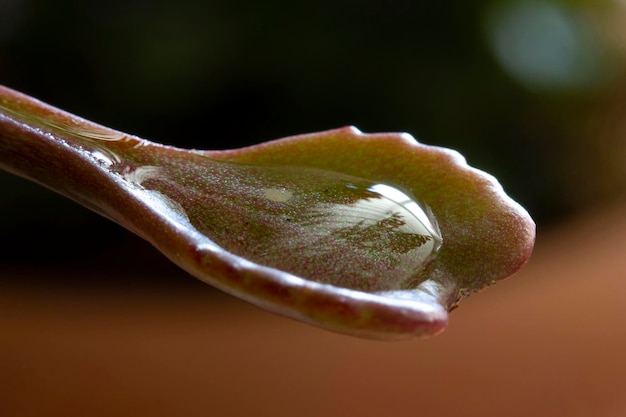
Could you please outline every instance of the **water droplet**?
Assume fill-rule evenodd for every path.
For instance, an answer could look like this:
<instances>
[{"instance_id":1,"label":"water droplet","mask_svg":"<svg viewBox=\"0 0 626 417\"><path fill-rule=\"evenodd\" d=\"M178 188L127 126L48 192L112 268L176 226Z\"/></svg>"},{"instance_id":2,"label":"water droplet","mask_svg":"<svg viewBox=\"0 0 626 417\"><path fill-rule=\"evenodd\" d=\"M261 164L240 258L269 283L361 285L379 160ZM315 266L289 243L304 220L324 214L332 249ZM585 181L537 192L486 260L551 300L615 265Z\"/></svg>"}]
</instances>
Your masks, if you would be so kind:
<instances>
[{"instance_id":1,"label":"water droplet","mask_svg":"<svg viewBox=\"0 0 626 417\"><path fill-rule=\"evenodd\" d=\"M217 161L200 156L196 161L187 158L176 161L170 156L169 163L146 167L138 165L119 164L114 167L117 173L151 201L160 197L168 201L158 207L170 207L175 201L178 221L206 236L227 251L259 264L279 269L300 277L322 283L371 292L397 290L413 286L421 282L420 273L435 256L443 241L433 216L409 193L391 185L338 173L308 168L255 166Z\"/></svg>"}]
</instances>

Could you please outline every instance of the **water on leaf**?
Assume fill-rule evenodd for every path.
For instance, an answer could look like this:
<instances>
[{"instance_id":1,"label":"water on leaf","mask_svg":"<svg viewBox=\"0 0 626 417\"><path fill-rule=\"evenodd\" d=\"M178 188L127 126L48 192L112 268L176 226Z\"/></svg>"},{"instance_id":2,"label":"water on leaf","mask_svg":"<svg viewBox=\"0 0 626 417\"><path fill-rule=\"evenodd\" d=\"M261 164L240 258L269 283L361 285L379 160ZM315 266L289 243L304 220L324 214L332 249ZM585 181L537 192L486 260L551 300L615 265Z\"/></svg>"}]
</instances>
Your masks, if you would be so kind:
<instances>
[{"instance_id":1,"label":"water on leaf","mask_svg":"<svg viewBox=\"0 0 626 417\"><path fill-rule=\"evenodd\" d=\"M151 201L162 200L179 219L184 218L195 229L226 250L256 263L286 271L302 278L347 288L373 292L406 288L421 282L420 273L433 258L441 245L442 239L433 217L410 194L390 185L329 171L298 167L255 166L223 162L199 156L197 161L182 160L153 166L117 166L117 170L128 181L150 195Z\"/></svg>"}]
</instances>

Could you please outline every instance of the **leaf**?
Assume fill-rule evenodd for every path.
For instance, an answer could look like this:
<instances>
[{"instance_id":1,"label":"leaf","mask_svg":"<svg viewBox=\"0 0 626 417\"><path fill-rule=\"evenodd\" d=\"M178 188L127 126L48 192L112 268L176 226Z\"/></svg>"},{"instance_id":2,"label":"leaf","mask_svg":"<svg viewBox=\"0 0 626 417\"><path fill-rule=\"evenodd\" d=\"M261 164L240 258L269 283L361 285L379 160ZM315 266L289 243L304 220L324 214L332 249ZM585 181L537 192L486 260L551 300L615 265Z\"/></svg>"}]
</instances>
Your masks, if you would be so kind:
<instances>
[{"instance_id":1,"label":"leaf","mask_svg":"<svg viewBox=\"0 0 626 417\"><path fill-rule=\"evenodd\" d=\"M508 197L494 178L469 166L457 152L418 143L404 133L364 134L351 127L297 136L239 149L224 151L193 151L160 145L95 124L8 89L0 87L0 167L51 188L117 222L154 244L161 252L197 278L270 311L339 332L368 338L389 339L438 334L447 324L448 314L462 299L516 272L529 258L534 243L535 225L526 211Z\"/></svg>"}]
</instances>

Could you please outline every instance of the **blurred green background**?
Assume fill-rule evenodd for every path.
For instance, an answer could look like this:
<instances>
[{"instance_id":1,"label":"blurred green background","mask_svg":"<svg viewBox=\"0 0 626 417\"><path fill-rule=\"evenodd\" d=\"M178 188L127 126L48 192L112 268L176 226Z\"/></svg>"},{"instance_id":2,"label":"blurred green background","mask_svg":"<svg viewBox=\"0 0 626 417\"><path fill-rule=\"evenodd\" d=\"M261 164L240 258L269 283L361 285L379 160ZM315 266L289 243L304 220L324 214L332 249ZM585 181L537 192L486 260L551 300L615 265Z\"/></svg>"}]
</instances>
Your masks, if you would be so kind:
<instances>
[{"instance_id":1,"label":"blurred green background","mask_svg":"<svg viewBox=\"0 0 626 417\"><path fill-rule=\"evenodd\" d=\"M623 159L626 143L626 79L623 72L626 55L626 2L616 0L572 1L474 1L342 0L309 2L220 0L200 1L115 0L106 2L57 0L0 0L0 83L97 122L162 143L204 149L235 148L290 135L353 125L366 132L407 131L424 143L454 148L466 156L470 164L497 176L509 194L528 208L542 230L597 206L621 200L626 189L626 169ZM145 268L180 273L146 244L115 225L50 192L5 173L0 173L0 232L1 240L0 261L8 267L67 265L75 269L129 267L140 280Z\"/></svg>"}]
</instances>

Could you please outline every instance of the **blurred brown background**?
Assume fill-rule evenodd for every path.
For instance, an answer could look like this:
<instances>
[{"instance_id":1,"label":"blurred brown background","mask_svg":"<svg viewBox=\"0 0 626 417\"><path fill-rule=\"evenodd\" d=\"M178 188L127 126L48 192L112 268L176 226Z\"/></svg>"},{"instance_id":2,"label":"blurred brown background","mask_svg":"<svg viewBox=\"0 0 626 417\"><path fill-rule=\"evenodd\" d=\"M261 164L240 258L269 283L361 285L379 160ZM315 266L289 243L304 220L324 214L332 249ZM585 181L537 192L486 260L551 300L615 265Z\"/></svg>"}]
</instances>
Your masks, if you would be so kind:
<instances>
[{"instance_id":1,"label":"blurred brown background","mask_svg":"<svg viewBox=\"0 0 626 417\"><path fill-rule=\"evenodd\" d=\"M233 148L285 136L354 124L365 132L407 131L423 142L458 149L471 164L498 176L507 191L528 209L538 222L538 244L531 262L517 276L465 301L452 315L450 328L434 339L395 343L368 342L330 333L269 314L215 291L174 267L147 244L117 226L44 189L0 172L0 416L246 416L436 415L441 416L626 416L624 296L626 288L626 213L623 205L626 186L626 73L626 2L615 0L462 1L348 0L302 3L282 1L90 1L0 0L0 83L106 125L163 143L206 149Z\"/></svg>"}]
</instances>

